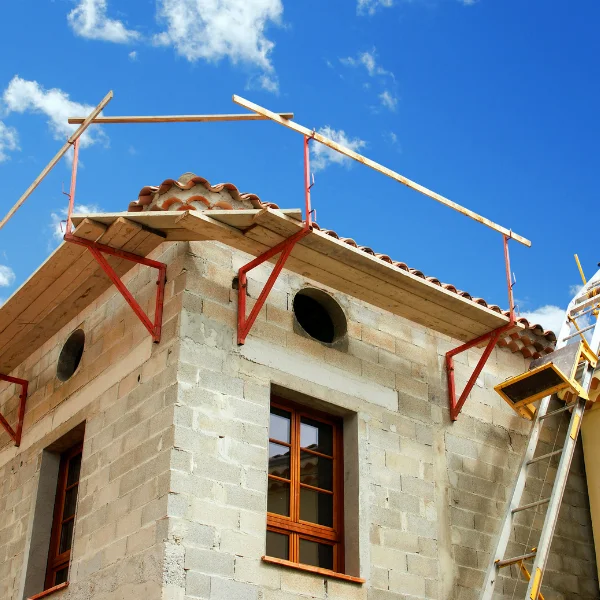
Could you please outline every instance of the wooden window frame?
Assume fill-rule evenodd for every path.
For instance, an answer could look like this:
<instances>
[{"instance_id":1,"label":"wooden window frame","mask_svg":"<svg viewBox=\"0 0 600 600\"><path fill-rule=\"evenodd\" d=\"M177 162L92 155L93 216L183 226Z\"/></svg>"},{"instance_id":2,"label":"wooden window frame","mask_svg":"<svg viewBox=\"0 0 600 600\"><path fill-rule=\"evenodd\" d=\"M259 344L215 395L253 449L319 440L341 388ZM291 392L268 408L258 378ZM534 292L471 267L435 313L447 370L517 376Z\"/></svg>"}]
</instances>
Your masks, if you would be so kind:
<instances>
[{"instance_id":1,"label":"wooden window frame","mask_svg":"<svg viewBox=\"0 0 600 600\"><path fill-rule=\"evenodd\" d=\"M268 442L290 447L290 517L267 512L267 531L289 535L289 561L280 560L281 564L290 563L301 567L314 568L299 561L300 538L333 546L333 566L332 573L344 573L344 535L343 516L344 510L343 499L343 427L342 420L326 413L303 406L272 394L270 408L277 408L291 413L290 432L290 444L270 437ZM302 416L332 426L333 434L333 453L331 457L321 454L333 460L333 526L329 527L300 520L300 487L322 491L324 490L300 483L300 426ZM268 479L288 482L288 480L268 474ZM274 557L265 556L268 563L279 560ZM319 456L318 452L308 449L301 450ZM314 567L322 571L329 571L318 567Z\"/></svg>"},{"instance_id":2,"label":"wooden window frame","mask_svg":"<svg viewBox=\"0 0 600 600\"><path fill-rule=\"evenodd\" d=\"M62 524L70 520L76 521L76 510L72 517L63 520L63 516L65 505L67 491L75 486L79 487L81 474L80 473L78 481L67 488L68 474L68 467L71 460L77 456L82 454L83 446L83 442L80 442L62 454L59 469L56 495L54 509L49 551L45 583L45 591L58 586L55 582L56 574L63 569L69 567L71 558L72 540L70 549L62 553L59 553L60 539ZM77 505L78 493L77 495L76 503Z\"/></svg>"}]
</instances>

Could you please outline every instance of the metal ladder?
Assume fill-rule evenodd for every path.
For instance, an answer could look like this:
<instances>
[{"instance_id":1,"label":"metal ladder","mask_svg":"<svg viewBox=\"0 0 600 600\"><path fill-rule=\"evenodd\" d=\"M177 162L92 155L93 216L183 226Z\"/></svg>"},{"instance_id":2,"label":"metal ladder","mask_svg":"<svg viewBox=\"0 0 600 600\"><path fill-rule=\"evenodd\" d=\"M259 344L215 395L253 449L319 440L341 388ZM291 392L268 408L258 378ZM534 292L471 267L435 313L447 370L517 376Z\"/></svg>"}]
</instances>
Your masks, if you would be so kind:
<instances>
[{"instance_id":1,"label":"metal ladder","mask_svg":"<svg viewBox=\"0 0 600 600\"><path fill-rule=\"evenodd\" d=\"M510 565L518 565L528 582L525 600L543 600L541 585L575 448L578 437L585 408L586 400L580 397L556 410L548 412L551 396L546 396L541 400L535 415L529 439L508 507L506 511L491 562L486 573L480 600L492 600L496 581L499 575L499 570ZM595 312L600 302L600 270L594 277L577 293L568 306L556 346L557 350L567 345L567 341L580 336L587 346L583 332L593 331L590 348L597 356L600 343L600 324ZM514 516L521 511L532 509L548 504L546 514L537 546L528 553L505 560L504 555L512 533ZM520 505L527 478L528 467L532 464L549 459L556 455L561 455L554 483L549 497L524 505ZM541 430L547 418L571 409L572 413L563 448L534 458ZM579 378L583 390L589 391L594 369L588 362L584 366ZM577 320L586 316L592 320L593 324L583 328L578 326ZM531 574L525 566L525 561L534 558ZM571 326L577 330L571 334Z\"/></svg>"}]
</instances>

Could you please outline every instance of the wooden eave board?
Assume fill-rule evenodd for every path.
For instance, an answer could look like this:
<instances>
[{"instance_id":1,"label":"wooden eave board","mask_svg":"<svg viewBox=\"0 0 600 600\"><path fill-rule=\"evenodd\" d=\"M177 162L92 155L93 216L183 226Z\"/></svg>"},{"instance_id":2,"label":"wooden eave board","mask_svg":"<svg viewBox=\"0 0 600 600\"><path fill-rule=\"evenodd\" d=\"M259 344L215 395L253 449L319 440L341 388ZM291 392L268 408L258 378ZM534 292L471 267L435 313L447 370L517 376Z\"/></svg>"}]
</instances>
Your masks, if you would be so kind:
<instances>
[{"instance_id":1,"label":"wooden eave board","mask_svg":"<svg viewBox=\"0 0 600 600\"><path fill-rule=\"evenodd\" d=\"M111 286L111 281L85 247L70 243L63 242L29 279L14 293L0 309L0 372L7 374ZM143 229L140 225L119 217L110 226L84 219L74 232L77 236L145 256L162 242L164 238ZM120 277L136 265L132 262L115 257L107 257L108 262Z\"/></svg>"},{"instance_id":2,"label":"wooden eave board","mask_svg":"<svg viewBox=\"0 0 600 600\"><path fill-rule=\"evenodd\" d=\"M315 229L296 246L285 268L321 283L458 339L468 341L508 323L507 317L397 267ZM287 216L283 211L265 209L253 211L253 227L246 228L246 219L242 231L233 226L235 211L152 212L98 215L92 215L93 219L107 224L119 216L132 216L137 222L151 228L156 227L165 232L167 240L217 240L256 256L298 231L302 226L300 222Z\"/></svg>"}]
</instances>

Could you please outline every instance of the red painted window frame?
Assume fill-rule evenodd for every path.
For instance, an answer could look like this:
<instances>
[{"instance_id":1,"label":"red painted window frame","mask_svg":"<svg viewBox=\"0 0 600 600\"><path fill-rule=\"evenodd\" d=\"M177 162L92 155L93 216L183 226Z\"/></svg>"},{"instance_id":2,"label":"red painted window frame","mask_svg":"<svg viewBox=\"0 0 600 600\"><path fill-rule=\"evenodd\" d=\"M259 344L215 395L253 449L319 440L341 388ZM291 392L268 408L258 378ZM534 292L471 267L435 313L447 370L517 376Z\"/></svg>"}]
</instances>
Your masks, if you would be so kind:
<instances>
[{"instance_id":1,"label":"red painted window frame","mask_svg":"<svg viewBox=\"0 0 600 600\"><path fill-rule=\"evenodd\" d=\"M60 554L59 549L61 530L62 524L69 520L75 520L76 514L67 519L63 520L63 516L67 490L79 485L80 479L67 488L68 474L68 468L72 459L82 454L83 446L83 442L80 442L62 454L59 470L50 543L46 575L45 584L45 591L56 586L56 573L69 566L71 558L72 540L70 549Z\"/></svg>"},{"instance_id":2,"label":"red painted window frame","mask_svg":"<svg viewBox=\"0 0 600 600\"><path fill-rule=\"evenodd\" d=\"M300 405L272 394L270 406L287 411L292 415L289 447L291 448L290 483L290 516L286 517L278 514L267 512L267 531L289 535L289 562L302 566L299 560L300 539L333 545L333 573L344 573L345 562L344 558L343 493L343 429L342 420L326 413ZM300 520L299 514L300 504L300 425L302 416L331 425L333 430L333 526L329 527ZM270 442L285 445L282 441L269 437ZM268 480L278 478L268 474ZM318 454L305 449L309 453Z\"/></svg>"}]
</instances>

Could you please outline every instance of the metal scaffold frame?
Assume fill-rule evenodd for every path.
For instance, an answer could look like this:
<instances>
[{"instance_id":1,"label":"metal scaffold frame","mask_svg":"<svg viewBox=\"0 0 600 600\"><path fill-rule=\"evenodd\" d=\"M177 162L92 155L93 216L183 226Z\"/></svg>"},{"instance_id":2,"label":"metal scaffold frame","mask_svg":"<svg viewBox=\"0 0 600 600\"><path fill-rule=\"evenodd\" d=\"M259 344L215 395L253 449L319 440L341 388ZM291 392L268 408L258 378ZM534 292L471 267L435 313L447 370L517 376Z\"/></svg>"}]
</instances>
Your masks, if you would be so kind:
<instances>
[{"instance_id":1,"label":"metal scaffold frame","mask_svg":"<svg viewBox=\"0 0 600 600\"><path fill-rule=\"evenodd\" d=\"M508 240L513 239L526 246L532 246L529 240L378 163L345 147L318 133L292 121L293 113L275 113L235 95L232 101L252 112L245 114L150 116L99 116L102 111L114 96L112 90L87 117L70 117L67 122L80 125L59 151L0 222L1 229L72 146L74 151L65 241L86 247L141 321L156 343L160 342L166 277L166 264L96 242L80 238L72 233L72 217L76 187L79 147L79 138L91 124L213 122L271 120L304 135L304 171L305 219L301 230L240 268L238 275L238 344L243 344L295 245L312 231L312 220L309 145L312 139L339 153L371 168L502 234L509 292L510 323L446 353L450 411L452 419L456 419L471 389L501 334L515 327L515 321L508 247ZM156 304L154 322L149 318L107 260L105 254L158 269ZM486 341L487 346L463 392L457 401L455 391L453 357ZM279 254L279 258L248 316L246 315L247 273ZM0 422L16 442L20 441L27 389L26 382L0 374L0 379L23 385L17 430L13 430L0 414Z\"/></svg>"}]
</instances>

